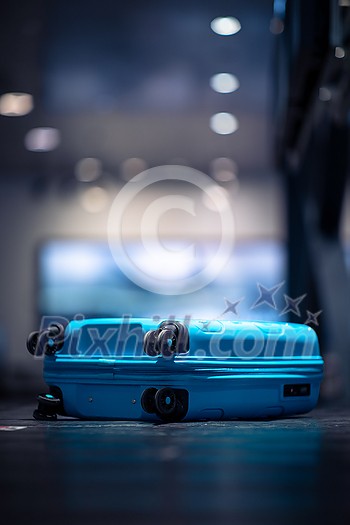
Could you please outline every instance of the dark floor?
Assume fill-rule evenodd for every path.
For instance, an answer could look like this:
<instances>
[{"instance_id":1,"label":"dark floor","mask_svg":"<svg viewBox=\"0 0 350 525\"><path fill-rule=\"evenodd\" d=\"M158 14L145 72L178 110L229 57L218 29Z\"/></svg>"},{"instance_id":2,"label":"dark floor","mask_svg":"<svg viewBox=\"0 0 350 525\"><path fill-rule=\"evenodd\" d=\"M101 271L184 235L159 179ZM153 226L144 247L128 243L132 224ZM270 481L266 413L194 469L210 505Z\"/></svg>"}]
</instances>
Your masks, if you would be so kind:
<instances>
[{"instance_id":1,"label":"dark floor","mask_svg":"<svg viewBox=\"0 0 350 525\"><path fill-rule=\"evenodd\" d=\"M69 419L49 423L34 421L31 416L35 404L22 406L17 401L0 409L0 490L2 523L95 524L113 523L150 524L243 524L295 525L329 523L350 524L350 410L326 408L316 410L307 416L276 421L151 424L128 422L86 422ZM24 427L16 430L6 430L6 426Z\"/></svg>"}]
</instances>

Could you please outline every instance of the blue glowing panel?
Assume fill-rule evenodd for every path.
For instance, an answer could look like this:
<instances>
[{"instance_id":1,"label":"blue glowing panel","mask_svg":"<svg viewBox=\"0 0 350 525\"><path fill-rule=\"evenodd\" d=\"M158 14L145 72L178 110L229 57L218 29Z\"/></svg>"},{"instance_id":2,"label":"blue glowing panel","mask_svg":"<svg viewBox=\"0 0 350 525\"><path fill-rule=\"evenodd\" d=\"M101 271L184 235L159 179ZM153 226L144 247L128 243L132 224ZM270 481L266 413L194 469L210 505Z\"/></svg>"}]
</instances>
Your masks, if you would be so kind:
<instances>
[{"instance_id":1,"label":"blue glowing panel","mask_svg":"<svg viewBox=\"0 0 350 525\"><path fill-rule=\"evenodd\" d=\"M280 313L285 305L283 295L286 291L285 283L281 285L273 296L272 305L259 300L260 294L258 283L270 289L284 282L286 276L285 263L285 249L283 243L272 241L257 241L243 242L236 244L229 261L218 277L203 288L193 293L174 295L163 295L145 290L128 279L117 265L111 254L108 244L99 241L55 240L44 244L39 251L38 308L39 315L60 315L71 317L78 313L88 316L117 316L130 315L142 317L158 315L162 317L189 315L193 317L212 318L220 317L228 307L223 319L240 319L285 320ZM198 253L198 261L182 270L182 277L190 277L198 272L206 257L210 257L212 246L209 244ZM127 249L137 259L140 247L131 243ZM240 301L235 308L229 309L230 305L225 299L233 303ZM159 279L165 278L160 272Z\"/></svg>"}]
</instances>

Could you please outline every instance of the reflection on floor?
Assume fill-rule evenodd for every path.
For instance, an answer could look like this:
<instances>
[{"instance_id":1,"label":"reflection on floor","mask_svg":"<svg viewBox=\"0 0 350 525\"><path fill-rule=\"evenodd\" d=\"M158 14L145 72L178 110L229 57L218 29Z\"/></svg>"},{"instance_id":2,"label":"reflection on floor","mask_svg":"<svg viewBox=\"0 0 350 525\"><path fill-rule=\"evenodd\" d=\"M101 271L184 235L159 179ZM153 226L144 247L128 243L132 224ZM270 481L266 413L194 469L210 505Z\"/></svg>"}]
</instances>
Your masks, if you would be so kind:
<instances>
[{"instance_id":1,"label":"reflection on floor","mask_svg":"<svg viewBox=\"0 0 350 525\"><path fill-rule=\"evenodd\" d=\"M116 523L165 524L259 524L286 525L326 523L346 524L350 522L350 410L319 409L306 416L275 421L215 422L164 424L159 425L130 422L97 422L68 419L48 423L34 421L31 417L34 405L9 406L0 411L0 443L1 512L8 522L64 524ZM11 431L8 426L22 427Z\"/></svg>"}]
</instances>

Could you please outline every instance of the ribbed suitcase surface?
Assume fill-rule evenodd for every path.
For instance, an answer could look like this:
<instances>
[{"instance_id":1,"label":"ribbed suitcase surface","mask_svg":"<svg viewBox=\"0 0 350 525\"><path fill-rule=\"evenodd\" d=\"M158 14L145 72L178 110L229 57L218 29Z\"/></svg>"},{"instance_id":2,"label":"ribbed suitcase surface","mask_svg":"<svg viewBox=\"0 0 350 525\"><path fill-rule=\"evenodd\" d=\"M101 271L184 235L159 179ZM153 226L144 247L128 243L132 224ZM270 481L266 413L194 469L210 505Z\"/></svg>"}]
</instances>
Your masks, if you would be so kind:
<instances>
[{"instance_id":1,"label":"ribbed suitcase surface","mask_svg":"<svg viewBox=\"0 0 350 525\"><path fill-rule=\"evenodd\" d=\"M98 418L161 421L275 417L309 412L316 405L323 373L323 365L316 334L309 326L296 324L208 320L163 320L137 319L87 319L69 322L58 345L54 337L46 343L55 350L46 352L44 363L44 380L50 388L50 394L42 401L49 404L53 398L57 404L57 413L82 418Z\"/></svg>"}]
</instances>

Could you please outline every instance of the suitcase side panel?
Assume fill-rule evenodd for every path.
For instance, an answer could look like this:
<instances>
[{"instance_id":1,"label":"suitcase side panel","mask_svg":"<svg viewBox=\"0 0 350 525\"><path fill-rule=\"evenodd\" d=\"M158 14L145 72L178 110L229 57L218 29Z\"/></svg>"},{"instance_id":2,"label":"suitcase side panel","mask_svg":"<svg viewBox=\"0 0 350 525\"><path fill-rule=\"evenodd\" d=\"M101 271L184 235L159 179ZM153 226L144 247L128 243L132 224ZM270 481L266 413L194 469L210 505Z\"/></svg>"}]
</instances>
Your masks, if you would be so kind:
<instances>
[{"instance_id":1,"label":"suitcase side panel","mask_svg":"<svg viewBox=\"0 0 350 525\"><path fill-rule=\"evenodd\" d=\"M322 373L322 362L316 366L285 367L285 369L245 370L220 374L219 370L205 371L198 375L195 371L186 374L172 373L140 373L123 372L115 374L111 370L100 373L67 374L51 373L47 375L46 380L49 385L60 388L62 392L64 407L68 415L87 418L135 419L158 420L142 410L141 399L143 392L148 388L160 389L165 387L186 389L189 394L188 410L185 419L221 419L276 416L308 412L317 404ZM306 385L310 385L308 394L295 397L285 397L284 385Z\"/></svg>"},{"instance_id":2,"label":"suitcase side panel","mask_svg":"<svg viewBox=\"0 0 350 525\"><path fill-rule=\"evenodd\" d=\"M284 323L260 323L191 321L188 325L190 340L189 353L168 359L161 357L149 357L143 353L143 338L146 331L157 329L159 322L154 320L134 319L126 324L124 319L99 319L93 320L74 321L67 326L64 347L56 355L44 357L44 378L49 386L61 390L66 415L85 418L132 419L159 420L158 416L144 412L140 400L145 389L152 388L158 390L165 387L185 389L188 394L188 405L185 420L274 417L307 412L316 406L322 377L323 365L315 332L309 326ZM308 395L286 396L284 391L285 385L298 389L308 384Z\"/></svg>"}]
</instances>

